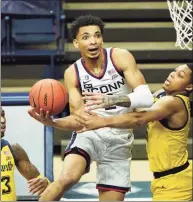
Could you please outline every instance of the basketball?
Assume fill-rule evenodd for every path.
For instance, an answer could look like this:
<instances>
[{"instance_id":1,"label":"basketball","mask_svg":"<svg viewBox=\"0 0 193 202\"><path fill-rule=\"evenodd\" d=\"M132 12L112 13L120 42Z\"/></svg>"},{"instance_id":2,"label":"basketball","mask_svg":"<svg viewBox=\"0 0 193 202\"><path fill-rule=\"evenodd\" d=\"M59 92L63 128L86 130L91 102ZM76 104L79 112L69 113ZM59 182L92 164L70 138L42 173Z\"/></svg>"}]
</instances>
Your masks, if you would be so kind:
<instances>
[{"instance_id":1,"label":"basketball","mask_svg":"<svg viewBox=\"0 0 193 202\"><path fill-rule=\"evenodd\" d=\"M65 107L67 103L68 98L67 94L67 90L64 87L59 81L52 79L42 79L34 84L31 89L29 93L29 99L30 105L34 108L37 113L40 113L40 110L42 107L44 114L48 111L49 111L49 115L51 116L59 114Z\"/></svg>"}]
</instances>

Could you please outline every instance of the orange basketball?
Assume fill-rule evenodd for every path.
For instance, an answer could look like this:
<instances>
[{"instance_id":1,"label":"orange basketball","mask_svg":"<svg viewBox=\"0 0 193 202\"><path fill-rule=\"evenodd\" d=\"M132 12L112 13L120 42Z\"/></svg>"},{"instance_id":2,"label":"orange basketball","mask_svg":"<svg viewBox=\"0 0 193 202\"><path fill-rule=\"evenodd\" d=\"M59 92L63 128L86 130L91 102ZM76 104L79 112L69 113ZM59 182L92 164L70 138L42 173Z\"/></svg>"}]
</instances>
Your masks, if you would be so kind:
<instances>
[{"instance_id":1,"label":"orange basketball","mask_svg":"<svg viewBox=\"0 0 193 202\"><path fill-rule=\"evenodd\" d=\"M30 104L36 111L38 113L40 112L40 108L42 108L44 113L47 111L49 111L49 115L51 116L59 114L65 107L67 103L68 99L67 92L63 85L58 81L53 79L42 79L34 84L31 89L29 93L29 100Z\"/></svg>"}]
</instances>

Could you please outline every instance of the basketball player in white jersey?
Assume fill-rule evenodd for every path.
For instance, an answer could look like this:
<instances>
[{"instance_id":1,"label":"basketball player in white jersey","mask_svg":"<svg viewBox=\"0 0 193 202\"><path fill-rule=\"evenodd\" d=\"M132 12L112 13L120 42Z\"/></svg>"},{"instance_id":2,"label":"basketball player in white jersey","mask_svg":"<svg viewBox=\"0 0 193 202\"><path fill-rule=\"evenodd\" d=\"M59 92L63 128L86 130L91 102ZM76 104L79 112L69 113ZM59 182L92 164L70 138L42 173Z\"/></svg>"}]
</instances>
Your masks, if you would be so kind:
<instances>
[{"instance_id":1,"label":"basketball player in white jersey","mask_svg":"<svg viewBox=\"0 0 193 202\"><path fill-rule=\"evenodd\" d=\"M134 57L127 50L116 48L103 48L103 39L102 37L104 25L102 21L97 17L88 15L86 16L81 16L74 21L71 28L71 32L73 40L74 47L79 49L82 57L78 60L65 71L64 78L64 82L69 94L70 116L54 120L49 117L49 112L44 116L41 109L38 115L32 107L28 112L31 116L42 123L50 126L65 130L81 130L83 126L76 122L74 114L84 114L84 103L82 97L82 92L95 92L116 95L116 106L109 108L98 109L94 112L102 116L110 116L127 112L131 112L133 108L150 107L153 103L153 97L147 85L143 76L137 66ZM99 192L99 200L118 201L124 200L125 193L130 190L130 171L131 151L134 138L132 130L122 129L105 128L77 134L75 131L65 152L64 164L59 179L52 183L43 193L40 200L45 201L49 201L60 200L64 193L80 180L81 176L88 172L92 161L97 161L97 188ZM121 106L124 101L124 107Z\"/></svg>"}]
</instances>

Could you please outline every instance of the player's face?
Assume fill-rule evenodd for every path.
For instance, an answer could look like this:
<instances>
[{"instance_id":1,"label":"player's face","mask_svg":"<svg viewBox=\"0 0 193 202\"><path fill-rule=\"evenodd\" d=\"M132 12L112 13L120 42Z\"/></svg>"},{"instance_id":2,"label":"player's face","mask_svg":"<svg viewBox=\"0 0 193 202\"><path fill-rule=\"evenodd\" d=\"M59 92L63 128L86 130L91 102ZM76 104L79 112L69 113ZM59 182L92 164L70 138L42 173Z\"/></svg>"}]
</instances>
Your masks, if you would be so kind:
<instances>
[{"instance_id":1,"label":"player's face","mask_svg":"<svg viewBox=\"0 0 193 202\"><path fill-rule=\"evenodd\" d=\"M103 40L100 28L98 26L92 25L90 26L85 26L80 28L77 34L76 38L73 42L75 48L79 49L82 55L82 56L86 57L90 59L97 59L99 56L102 48Z\"/></svg>"},{"instance_id":2,"label":"player's face","mask_svg":"<svg viewBox=\"0 0 193 202\"><path fill-rule=\"evenodd\" d=\"M178 67L172 72L170 74L164 83L163 88L169 93L175 93L184 92L186 90L191 90L193 86L191 83L191 79L192 73L191 69L186 65L182 65Z\"/></svg>"},{"instance_id":3,"label":"player's face","mask_svg":"<svg viewBox=\"0 0 193 202\"><path fill-rule=\"evenodd\" d=\"M1 106L1 137L3 137L6 130L6 122L5 113L3 109L2 108Z\"/></svg>"}]
</instances>

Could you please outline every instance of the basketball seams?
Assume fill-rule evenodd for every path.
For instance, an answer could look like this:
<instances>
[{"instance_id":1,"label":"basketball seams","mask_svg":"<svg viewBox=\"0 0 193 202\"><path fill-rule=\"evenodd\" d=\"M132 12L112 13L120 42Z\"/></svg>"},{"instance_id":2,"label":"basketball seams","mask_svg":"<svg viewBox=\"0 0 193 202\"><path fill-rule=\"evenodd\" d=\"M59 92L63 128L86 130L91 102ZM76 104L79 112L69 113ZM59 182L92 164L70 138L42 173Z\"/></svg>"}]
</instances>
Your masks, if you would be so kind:
<instances>
[{"instance_id":1,"label":"basketball seams","mask_svg":"<svg viewBox=\"0 0 193 202\"><path fill-rule=\"evenodd\" d=\"M67 97L64 91L64 89L61 83L59 81L58 83L61 88L64 95L64 101L65 103L65 100L67 104L66 98L67 100Z\"/></svg>"},{"instance_id":2,"label":"basketball seams","mask_svg":"<svg viewBox=\"0 0 193 202\"><path fill-rule=\"evenodd\" d=\"M40 111L40 95L43 84L41 84L39 91L38 97L38 101L39 113Z\"/></svg>"},{"instance_id":3,"label":"basketball seams","mask_svg":"<svg viewBox=\"0 0 193 202\"><path fill-rule=\"evenodd\" d=\"M49 112L50 114L53 110L54 100L54 92L52 83L50 83L52 92L52 107L50 112Z\"/></svg>"}]
</instances>

